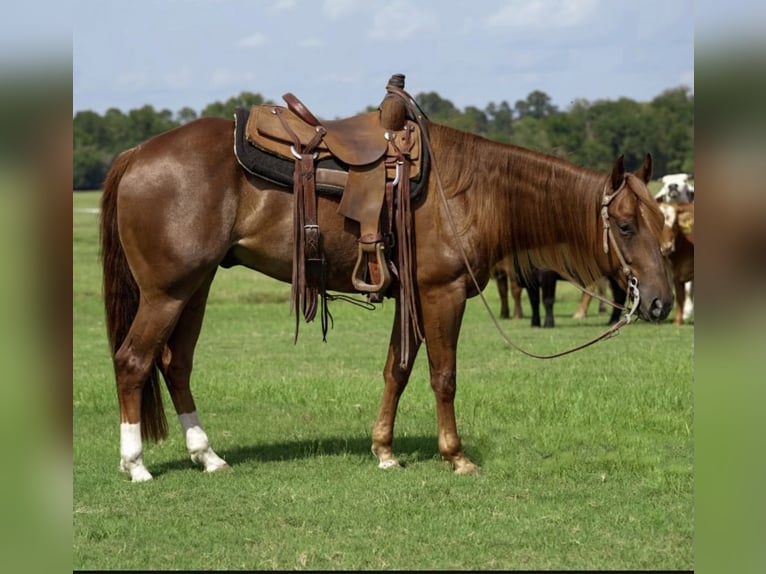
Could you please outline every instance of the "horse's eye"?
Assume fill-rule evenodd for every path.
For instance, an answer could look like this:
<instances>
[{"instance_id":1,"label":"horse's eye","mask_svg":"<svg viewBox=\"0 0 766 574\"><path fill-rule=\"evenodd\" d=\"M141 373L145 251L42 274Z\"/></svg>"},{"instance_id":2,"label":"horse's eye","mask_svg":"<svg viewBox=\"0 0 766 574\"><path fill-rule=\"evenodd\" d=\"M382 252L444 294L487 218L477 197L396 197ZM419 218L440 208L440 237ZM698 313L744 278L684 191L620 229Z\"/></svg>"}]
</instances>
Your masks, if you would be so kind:
<instances>
[{"instance_id":1,"label":"horse's eye","mask_svg":"<svg viewBox=\"0 0 766 574\"><path fill-rule=\"evenodd\" d=\"M618 222L617 225L620 234L624 237L629 237L635 235L636 229L632 222Z\"/></svg>"}]
</instances>

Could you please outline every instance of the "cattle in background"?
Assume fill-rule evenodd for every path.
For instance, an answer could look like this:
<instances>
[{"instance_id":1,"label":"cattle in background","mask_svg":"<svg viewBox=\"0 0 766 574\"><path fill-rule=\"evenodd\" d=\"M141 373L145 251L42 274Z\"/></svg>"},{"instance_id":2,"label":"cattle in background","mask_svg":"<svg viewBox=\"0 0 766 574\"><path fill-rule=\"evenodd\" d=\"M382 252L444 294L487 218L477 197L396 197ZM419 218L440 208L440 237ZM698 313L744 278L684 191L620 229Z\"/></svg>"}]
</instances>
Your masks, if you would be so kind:
<instances>
[{"instance_id":1,"label":"cattle in background","mask_svg":"<svg viewBox=\"0 0 766 574\"><path fill-rule=\"evenodd\" d=\"M694 199L694 187L689 183L690 175L683 173L669 174L662 177L662 181L663 185L660 191L655 195L655 199L659 202L674 203L691 203Z\"/></svg>"},{"instance_id":2,"label":"cattle in background","mask_svg":"<svg viewBox=\"0 0 766 574\"><path fill-rule=\"evenodd\" d=\"M686 298L693 299L694 259L694 238L693 234L694 216L694 208L693 203L660 203L659 206L664 216L665 220L662 237L661 249L670 264L675 292L676 306L673 324L680 325L689 318Z\"/></svg>"}]
</instances>

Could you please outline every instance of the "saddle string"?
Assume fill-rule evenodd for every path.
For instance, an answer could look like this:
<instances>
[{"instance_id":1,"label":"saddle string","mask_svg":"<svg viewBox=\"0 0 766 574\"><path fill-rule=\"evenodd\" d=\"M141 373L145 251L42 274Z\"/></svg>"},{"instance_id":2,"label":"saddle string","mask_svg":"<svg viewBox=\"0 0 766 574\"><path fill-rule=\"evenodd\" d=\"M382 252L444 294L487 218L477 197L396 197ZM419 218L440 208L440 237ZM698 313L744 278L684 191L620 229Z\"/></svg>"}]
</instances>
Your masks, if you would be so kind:
<instances>
[{"instance_id":1,"label":"saddle string","mask_svg":"<svg viewBox=\"0 0 766 574\"><path fill-rule=\"evenodd\" d=\"M325 275L324 271L324 259L320 249L319 227L317 221L317 201L314 177L315 150L326 133L325 127L317 126L315 136L303 147L300 140L283 117L280 109L274 108L272 112L276 114L283 127L295 144L290 149L296 158L294 172L294 246L291 295L291 311L295 310L295 328L294 339L297 344L301 311L308 323L316 317L318 295L324 292ZM323 341L326 341L328 324L331 320L324 295L321 299L321 318Z\"/></svg>"},{"instance_id":2,"label":"saddle string","mask_svg":"<svg viewBox=\"0 0 766 574\"><path fill-rule=\"evenodd\" d=\"M530 357L540 359L550 359L566 355L585 348L595 343L617 334L619 330L630 322L639 304L638 282L623 257L612 234L610 227L604 227L604 249L608 254L608 239L623 266L623 270L629 278L629 297L632 301L631 309L622 319L599 335L588 341L575 347L557 353L546 355L537 354L527 351L512 341L503 330L491 309L476 278L463 245L459 238L456 225L450 210L426 127L421 114L414 113L415 120L421 128L422 136L431 159L431 168L437 184L437 189L447 216L448 223L453 234L456 238L458 247L472 281L483 304L501 337L509 346ZM614 193L610 195L605 193L602 202L602 218L606 215L605 223L609 223L606 211L610 202L625 186L624 181L622 186ZM388 91L399 94L408 104L415 102L405 90L388 85Z\"/></svg>"}]
</instances>

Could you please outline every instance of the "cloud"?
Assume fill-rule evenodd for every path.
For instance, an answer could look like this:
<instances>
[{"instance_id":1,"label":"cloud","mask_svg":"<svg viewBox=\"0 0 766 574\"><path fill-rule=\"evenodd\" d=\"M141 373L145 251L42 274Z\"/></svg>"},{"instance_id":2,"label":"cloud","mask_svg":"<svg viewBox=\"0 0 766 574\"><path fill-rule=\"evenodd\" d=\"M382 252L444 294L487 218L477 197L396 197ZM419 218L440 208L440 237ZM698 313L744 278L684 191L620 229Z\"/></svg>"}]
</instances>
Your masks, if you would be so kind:
<instances>
[{"instance_id":1,"label":"cloud","mask_svg":"<svg viewBox=\"0 0 766 574\"><path fill-rule=\"evenodd\" d=\"M486 20L487 27L491 29L518 30L543 29L548 30L572 27L579 25L589 20L590 16L594 14L598 5L598 0L507 0L499 10L489 16Z\"/></svg>"},{"instance_id":2,"label":"cloud","mask_svg":"<svg viewBox=\"0 0 766 574\"><path fill-rule=\"evenodd\" d=\"M343 17L350 15L361 3L357 0L324 0L321 10L324 15L331 20L337 20Z\"/></svg>"},{"instance_id":3,"label":"cloud","mask_svg":"<svg viewBox=\"0 0 766 574\"><path fill-rule=\"evenodd\" d=\"M373 20L372 28L369 32L369 38L376 40L399 40L411 37L418 31L424 29L429 21L430 16L405 0L395 0L388 3L385 10L376 11Z\"/></svg>"},{"instance_id":4,"label":"cloud","mask_svg":"<svg viewBox=\"0 0 766 574\"><path fill-rule=\"evenodd\" d=\"M239 40L238 45L241 48L252 48L262 46L268 42L268 37L260 32L257 32L249 36L243 38Z\"/></svg>"},{"instance_id":5,"label":"cloud","mask_svg":"<svg viewBox=\"0 0 766 574\"><path fill-rule=\"evenodd\" d=\"M317 48L325 46L326 44L324 40L320 38L316 37L309 37L299 41L298 44L301 48Z\"/></svg>"},{"instance_id":6,"label":"cloud","mask_svg":"<svg viewBox=\"0 0 766 574\"><path fill-rule=\"evenodd\" d=\"M186 88L192 85L193 76L190 68L185 67L180 69L172 71L166 74L163 79L163 85L172 89L181 89Z\"/></svg>"},{"instance_id":7,"label":"cloud","mask_svg":"<svg viewBox=\"0 0 766 574\"><path fill-rule=\"evenodd\" d=\"M296 4L296 0L277 0L271 8L271 10L275 12L286 11L292 10Z\"/></svg>"},{"instance_id":8,"label":"cloud","mask_svg":"<svg viewBox=\"0 0 766 574\"><path fill-rule=\"evenodd\" d=\"M121 91L140 91L148 85L148 81L147 74L142 71L128 71L115 76L114 81L113 80L114 87Z\"/></svg>"},{"instance_id":9,"label":"cloud","mask_svg":"<svg viewBox=\"0 0 766 574\"><path fill-rule=\"evenodd\" d=\"M252 72L244 72L241 70L233 70L226 68L218 68L212 73L211 83L214 88L234 88L251 83L255 81L255 74Z\"/></svg>"}]
</instances>

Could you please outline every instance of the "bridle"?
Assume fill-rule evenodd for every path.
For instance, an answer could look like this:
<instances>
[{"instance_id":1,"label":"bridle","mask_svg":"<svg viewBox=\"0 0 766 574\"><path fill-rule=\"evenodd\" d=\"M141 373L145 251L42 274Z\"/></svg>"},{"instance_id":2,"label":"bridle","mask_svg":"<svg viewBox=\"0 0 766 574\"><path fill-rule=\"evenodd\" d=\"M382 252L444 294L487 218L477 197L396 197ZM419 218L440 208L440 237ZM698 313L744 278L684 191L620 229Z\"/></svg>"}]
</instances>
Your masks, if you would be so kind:
<instances>
[{"instance_id":1,"label":"bridle","mask_svg":"<svg viewBox=\"0 0 766 574\"><path fill-rule=\"evenodd\" d=\"M625 325L629 322L637 309L640 302L640 294L638 288L638 279L635 275L632 268L627 262L614 236L609 220L608 208L613 199L624 189L627 187L627 177L625 177L619 188L611 194L608 191L608 181L605 187L602 199L600 212L603 226L603 247L604 253L608 255L610 244L621 265L621 271L625 275L628 286L627 292L628 298L625 303L630 302L629 310L625 317L627 319ZM579 287L587 292L589 292L581 287Z\"/></svg>"}]
</instances>

